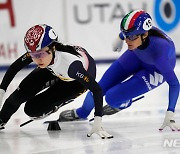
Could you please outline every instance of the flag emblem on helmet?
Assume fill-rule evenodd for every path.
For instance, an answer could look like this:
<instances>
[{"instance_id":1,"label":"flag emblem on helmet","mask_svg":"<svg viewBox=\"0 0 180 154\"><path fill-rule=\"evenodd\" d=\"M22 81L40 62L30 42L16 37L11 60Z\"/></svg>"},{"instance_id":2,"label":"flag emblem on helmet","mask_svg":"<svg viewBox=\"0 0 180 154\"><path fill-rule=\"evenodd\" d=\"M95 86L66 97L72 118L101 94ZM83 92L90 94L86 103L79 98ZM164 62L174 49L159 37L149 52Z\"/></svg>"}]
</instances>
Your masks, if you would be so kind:
<instances>
[{"instance_id":1,"label":"flag emblem on helmet","mask_svg":"<svg viewBox=\"0 0 180 154\"><path fill-rule=\"evenodd\" d=\"M126 15L125 16L122 20L120 26L120 28L124 35L127 36L139 35L143 34L148 31L152 28L152 19L150 15L146 12L143 10L134 10L136 11L132 11Z\"/></svg>"},{"instance_id":2,"label":"flag emblem on helmet","mask_svg":"<svg viewBox=\"0 0 180 154\"><path fill-rule=\"evenodd\" d=\"M135 22L138 17L143 13L145 12L142 10L135 10L137 11L132 11L125 16L122 23L122 27L126 30L128 30L132 28L133 28Z\"/></svg>"},{"instance_id":3,"label":"flag emblem on helmet","mask_svg":"<svg viewBox=\"0 0 180 154\"><path fill-rule=\"evenodd\" d=\"M35 26L31 28L28 30L24 39L26 45L28 49L28 50L32 51L36 51L36 49L38 45L42 35L43 35L44 31L43 27L39 25L35 25Z\"/></svg>"},{"instance_id":4,"label":"flag emblem on helmet","mask_svg":"<svg viewBox=\"0 0 180 154\"><path fill-rule=\"evenodd\" d=\"M58 36L52 27L49 26L45 24L39 24L37 25L36 25L30 28L27 32L24 38L24 43L25 47L28 52L36 52L40 50L45 47L49 46L52 42L57 41L58 37Z\"/></svg>"}]
</instances>

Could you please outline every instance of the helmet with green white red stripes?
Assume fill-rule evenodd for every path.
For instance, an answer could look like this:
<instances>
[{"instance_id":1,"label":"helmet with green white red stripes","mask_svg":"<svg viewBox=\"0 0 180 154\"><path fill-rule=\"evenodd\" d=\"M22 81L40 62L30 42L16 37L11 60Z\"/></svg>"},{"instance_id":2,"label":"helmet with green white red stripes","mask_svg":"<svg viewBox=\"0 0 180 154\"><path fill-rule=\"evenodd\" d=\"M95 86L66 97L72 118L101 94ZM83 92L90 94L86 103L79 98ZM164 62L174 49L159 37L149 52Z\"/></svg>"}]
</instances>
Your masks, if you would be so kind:
<instances>
[{"instance_id":1,"label":"helmet with green white red stripes","mask_svg":"<svg viewBox=\"0 0 180 154\"><path fill-rule=\"evenodd\" d=\"M152 28L152 19L150 15L146 12L143 10L135 10L130 12L126 15L125 16L122 20L120 26L120 28L123 34L126 36L140 35L143 34L148 31Z\"/></svg>"}]
</instances>

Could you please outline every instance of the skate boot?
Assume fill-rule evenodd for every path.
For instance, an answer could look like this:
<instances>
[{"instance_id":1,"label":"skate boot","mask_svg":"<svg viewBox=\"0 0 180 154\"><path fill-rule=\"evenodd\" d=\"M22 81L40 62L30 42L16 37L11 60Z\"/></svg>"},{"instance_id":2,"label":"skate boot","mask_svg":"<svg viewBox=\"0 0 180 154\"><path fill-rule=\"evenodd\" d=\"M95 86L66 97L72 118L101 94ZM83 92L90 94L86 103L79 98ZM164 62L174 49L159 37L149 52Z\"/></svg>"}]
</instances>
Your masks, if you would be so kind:
<instances>
[{"instance_id":1,"label":"skate boot","mask_svg":"<svg viewBox=\"0 0 180 154\"><path fill-rule=\"evenodd\" d=\"M4 127L6 123L4 123L0 118L0 130L6 128Z\"/></svg>"},{"instance_id":2,"label":"skate boot","mask_svg":"<svg viewBox=\"0 0 180 154\"><path fill-rule=\"evenodd\" d=\"M114 108L108 105L105 105L103 108L103 115L112 115L124 109L129 107L130 105L131 107L132 101L133 100L129 100L121 104L119 108Z\"/></svg>"},{"instance_id":3,"label":"skate boot","mask_svg":"<svg viewBox=\"0 0 180 154\"><path fill-rule=\"evenodd\" d=\"M71 110L66 110L60 113L60 115L58 121L62 122L69 121L76 121L80 119L77 114L75 109Z\"/></svg>"},{"instance_id":4,"label":"skate boot","mask_svg":"<svg viewBox=\"0 0 180 154\"><path fill-rule=\"evenodd\" d=\"M107 105L106 104L103 108L103 115L112 115L120 111L122 109L116 108L112 108L111 106Z\"/></svg>"},{"instance_id":5,"label":"skate boot","mask_svg":"<svg viewBox=\"0 0 180 154\"><path fill-rule=\"evenodd\" d=\"M103 116L106 115L112 115L122 110L118 108L114 108L108 105L104 105L106 106L103 106ZM92 118L88 121L90 122L94 120L94 118Z\"/></svg>"}]
</instances>

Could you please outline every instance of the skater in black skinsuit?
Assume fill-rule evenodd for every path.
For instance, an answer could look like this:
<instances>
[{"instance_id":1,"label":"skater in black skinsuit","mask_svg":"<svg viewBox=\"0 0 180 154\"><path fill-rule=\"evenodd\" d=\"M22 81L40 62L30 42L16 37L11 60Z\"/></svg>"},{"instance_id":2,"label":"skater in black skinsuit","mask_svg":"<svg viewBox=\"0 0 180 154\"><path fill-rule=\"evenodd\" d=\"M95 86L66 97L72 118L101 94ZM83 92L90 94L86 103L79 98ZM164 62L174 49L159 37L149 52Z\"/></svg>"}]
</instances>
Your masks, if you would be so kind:
<instances>
[{"instance_id":1,"label":"skater in black skinsuit","mask_svg":"<svg viewBox=\"0 0 180 154\"><path fill-rule=\"evenodd\" d=\"M57 41L57 35L54 30L50 26L46 25L35 25L28 30L25 36L24 41L25 46L27 53L23 55L19 58L10 66L5 75L0 86L0 98L1 100L8 86L15 76L22 68L26 66L32 62L36 63L38 67L31 72L28 76L24 78L16 90L6 99L2 108L0 112L0 128L4 128L4 126L15 112L16 112L22 103L25 103L24 112L32 119L36 119L43 118L58 110L58 108L68 101L74 99L83 93L88 89L93 93L95 104L95 119L93 127L88 136L90 136L94 133L98 134L101 138L112 138L113 136L107 133L102 127L101 119L102 115L102 106L103 102L102 95L102 91L99 85L95 80L96 72L96 68L94 60L87 52L84 48L77 46L64 45ZM48 88L42 92L41 91L46 88Z\"/></svg>"}]
</instances>

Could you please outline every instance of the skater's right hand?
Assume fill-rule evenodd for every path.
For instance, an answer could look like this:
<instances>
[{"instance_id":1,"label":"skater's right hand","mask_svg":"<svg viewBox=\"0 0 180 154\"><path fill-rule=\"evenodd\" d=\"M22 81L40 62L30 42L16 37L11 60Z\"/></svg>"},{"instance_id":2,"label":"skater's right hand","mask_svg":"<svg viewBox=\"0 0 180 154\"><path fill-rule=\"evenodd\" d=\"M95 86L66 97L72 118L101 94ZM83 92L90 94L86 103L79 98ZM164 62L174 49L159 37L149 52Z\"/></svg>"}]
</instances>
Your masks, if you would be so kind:
<instances>
[{"instance_id":1,"label":"skater's right hand","mask_svg":"<svg viewBox=\"0 0 180 154\"><path fill-rule=\"evenodd\" d=\"M5 92L5 91L6 90L0 89L0 109L2 105L2 100L4 96Z\"/></svg>"},{"instance_id":2,"label":"skater's right hand","mask_svg":"<svg viewBox=\"0 0 180 154\"><path fill-rule=\"evenodd\" d=\"M176 131L174 130L180 131L180 129L176 124L174 118L174 113L171 111L166 111L166 113L164 121L162 125L159 129L161 132L166 126L167 128L167 126L171 128L172 131Z\"/></svg>"},{"instance_id":3,"label":"skater's right hand","mask_svg":"<svg viewBox=\"0 0 180 154\"><path fill-rule=\"evenodd\" d=\"M108 133L103 129L102 124L102 117L96 116L94 118L94 124L91 130L87 135L89 138L93 133L94 135L94 133L98 135L103 139L108 138L109 139L114 137Z\"/></svg>"}]
</instances>

